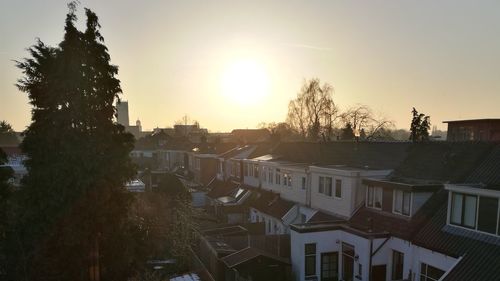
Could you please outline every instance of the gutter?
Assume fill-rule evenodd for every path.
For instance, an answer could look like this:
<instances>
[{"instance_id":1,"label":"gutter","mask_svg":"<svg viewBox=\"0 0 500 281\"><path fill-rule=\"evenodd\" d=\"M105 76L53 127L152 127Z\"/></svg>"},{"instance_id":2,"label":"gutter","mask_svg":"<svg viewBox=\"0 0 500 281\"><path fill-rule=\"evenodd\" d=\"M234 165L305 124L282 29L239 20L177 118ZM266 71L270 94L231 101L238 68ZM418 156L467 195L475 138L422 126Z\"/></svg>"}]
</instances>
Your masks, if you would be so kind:
<instances>
[{"instance_id":1,"label":"gutter","mask_svg":"<svg viewBox=\"0 0 500 281\"><path fill-rule=\"evenodd\" d=\"M460 256L451 268L444 273L438 281L440 281L444 280L447 276L454 268L462 259L465 255L464 256Z\"/></svg>"}]
</instances>

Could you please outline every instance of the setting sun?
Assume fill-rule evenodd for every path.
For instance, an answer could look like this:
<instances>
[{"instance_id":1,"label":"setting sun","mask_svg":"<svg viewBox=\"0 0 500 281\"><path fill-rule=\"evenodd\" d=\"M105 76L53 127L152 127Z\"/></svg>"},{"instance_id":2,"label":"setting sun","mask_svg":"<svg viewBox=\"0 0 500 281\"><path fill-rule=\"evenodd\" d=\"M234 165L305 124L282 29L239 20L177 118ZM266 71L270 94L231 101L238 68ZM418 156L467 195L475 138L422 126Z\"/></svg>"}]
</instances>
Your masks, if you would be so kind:
<instances>
[{"instance_id":1,"label":"setting sun","mask_svg":"<svg viewBox=\"0 0 500 281\"><path fill-rule=\"evenodd\" d=\"M265 66L254 60L248 59L239 59L227 65L222 74L221 81L221 87L224 97L242 105L254 104L260 101L269 94L269 85L270 83L268 74Z\"/></svg>"}]
</instances>

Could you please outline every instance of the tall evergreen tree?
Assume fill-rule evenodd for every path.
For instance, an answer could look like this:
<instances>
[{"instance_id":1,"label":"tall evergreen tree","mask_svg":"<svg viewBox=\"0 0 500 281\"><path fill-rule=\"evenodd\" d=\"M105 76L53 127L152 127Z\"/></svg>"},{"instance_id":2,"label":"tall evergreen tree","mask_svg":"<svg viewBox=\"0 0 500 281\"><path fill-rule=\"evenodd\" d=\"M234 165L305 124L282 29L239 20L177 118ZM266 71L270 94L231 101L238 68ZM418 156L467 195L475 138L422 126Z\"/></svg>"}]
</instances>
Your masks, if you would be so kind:
<instances>
[{"instance_id":1,"label":"tall evergreen tree","mask_svg":"<svg viewBox=\"0 0 500 281\"><path fill-rule=\"evenodd\" d=\"M413 142L419 142L428 141L429 139L429 131L431 123L430 122L430 116L426 116L426 115L422 113L418 113L418 112L414 107L412 110L412 120L410 126L410 135L409 139Z\"/></svg>"},{"instance_id":2,"label":"tall evergreen tree","mask_svg":"<svg viewBox=\"0 0 500 281\"><path fill-rule=\"evenodd\" d=\"M75 4L70 4L70 10L66 17L64 38L57 48L47 46L39 41L29 50L32 57L16 63L25 75L18 83L19 90L27 93L32 107L32 122L25 132L22 148L29 158L25 164L29 172L20 193L18 203L23 212L20 216L12 237L19 241L11 274L18 279L41 280L92 280L92 275L100 274L101 280L124 280L130 271L132 261L128 252L128 212L132 198L123 187L125 182L134 175L135 170L129 158L129 153L133 147L133 136L125 132L124 127L112 121L116 111L114 105L121 91L120 82L116 77L119 68L110 64L110 57L101 34L97 16L89 9L85 9L87 20L86 29L84 33L76 29Z\"/></svg>"}]
</instances>

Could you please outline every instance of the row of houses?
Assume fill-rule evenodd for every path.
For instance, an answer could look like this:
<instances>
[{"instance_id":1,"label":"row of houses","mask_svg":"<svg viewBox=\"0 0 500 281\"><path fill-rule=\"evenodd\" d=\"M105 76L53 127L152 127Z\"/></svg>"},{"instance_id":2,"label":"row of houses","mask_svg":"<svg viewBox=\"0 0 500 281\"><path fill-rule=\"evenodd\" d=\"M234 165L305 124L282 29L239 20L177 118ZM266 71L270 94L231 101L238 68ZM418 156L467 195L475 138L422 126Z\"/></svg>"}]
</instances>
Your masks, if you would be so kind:
<instances>
[{"instance_id":1,"label":"row of houses","mask_svg":"<svg viewBox=\"0 0 500 281\"><path fill-rule=\"evenodd\" d=\"M325 144L311 143L284 143L277 145L249 145L232 149L217 155L192 152L184 153L188 169L194 173L194 179L208 188L206 209L223 223L235 225L252 223L263 225L263 235L290 237L290 256L279 258L289 258L291 271L290 279L297 280L493 280L500 275L499 201L500 197L500 148L495 143L447 142L422 144L396 143L337 143ZM251 280L247 277L234 277L222 280Z\"/></svg>"}]
</instances>

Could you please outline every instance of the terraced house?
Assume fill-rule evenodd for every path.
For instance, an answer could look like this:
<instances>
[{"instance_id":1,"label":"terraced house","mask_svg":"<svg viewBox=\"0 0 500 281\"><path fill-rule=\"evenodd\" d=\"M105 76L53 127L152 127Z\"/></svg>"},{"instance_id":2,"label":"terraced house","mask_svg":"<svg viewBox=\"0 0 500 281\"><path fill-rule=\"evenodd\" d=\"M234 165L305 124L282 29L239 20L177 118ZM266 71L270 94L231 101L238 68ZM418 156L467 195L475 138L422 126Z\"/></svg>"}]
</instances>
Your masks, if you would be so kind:
<instances>
[{"instance_id":1,"label":"terraced house","mask_svg":"<svg viewBox=\"0 0 500 281\"><path fill-rule=\"evenodd\" d=\"M441 142L420 144L376 142L335 142L331 143L284 143L255 152L247 147L219 156L219 166L210 185L208 194L221 222L227 224L254 224L262 226L262 234L271 237L290 237L290 255L279 257L285 266L287 258L291 269L290 280L494 280L500 273L498 268L490 265L500 263L499 211L500 185L500 147L494 143ZM237 164L238 172L226 168L228 163ZM259 249L260 254L266 249Z\"/></svg>"}]
</instances>

